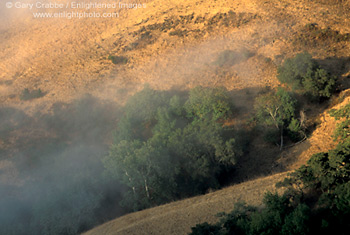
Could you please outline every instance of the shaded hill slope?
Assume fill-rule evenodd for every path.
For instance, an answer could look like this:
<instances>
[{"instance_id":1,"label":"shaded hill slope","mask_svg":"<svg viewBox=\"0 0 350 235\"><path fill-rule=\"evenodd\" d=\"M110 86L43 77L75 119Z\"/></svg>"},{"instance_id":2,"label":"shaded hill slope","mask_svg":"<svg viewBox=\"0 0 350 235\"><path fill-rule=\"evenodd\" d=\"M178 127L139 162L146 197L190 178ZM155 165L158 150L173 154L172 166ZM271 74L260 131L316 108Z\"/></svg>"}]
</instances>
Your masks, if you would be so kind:
<instances>
[{"instance_id":1,"label":"shaded hill slope","mask_svg":"<svg viewBox=\"0 0 350 235\"><path fill-rule=\"evenodd\" d=\"M86 235L101 234L186 234L192 230L190 228L198 223L202 223L207 221L214 222L217 220L216 214L223 211L228 212L232 210L235 202L244 201L258 206L266 190L275 191L274 184L287 175L283 173L256 180L250 181L201 196L199 196L181 201L175 202L127 215L107 223L85 233Z\"/></svg>"},{"instance_id":2,"label":"shaded hill slope","mask_svg":"<svg viewBox=\"0 0 350 235\"><path fill-rule=\"evenodd\" d=\"M259 178L228 187L218 191L176 202L171 203L142 211L129 214L121 217L88 231L85 235L104 234L186 234L192 230L189 229L199 223L207 222L211 223L215 222L218 218L216 214L222 212L230 212L233 208L235 202L244 201L252 205L259 206L264 195L268 191L276 192L275 184L285 178L289 171L281 173L276 173L270 176ZM278 161L277 166L292 170L296 169L306 162L313 154L320 152L324 152L334 148L335 144L333 140L333 132L335 128L336 122L328 113L328 110L318 116L321 122L313 133L311 137L304 142L282 152ZM340 103L331 108L337 109L349 103L350 103L349 90L342 93L339 97L344 97ZM278 171L278 168L271 171ZM280 193L282 189L278 189Z\"/></svg>"},{"instance_id":3,"label":"shaded hill slope","mask_svg":"<svg viewBox=\"0 0 350 235\"><path fill-rule=\"evenodd\" d=\"M70 102L82 94L89 93L101 99L121 103L147 83L157 89L188 89L198 85L209 86L224 86L232 91L243 91L247 89L256 89L251 93L247 90L243 96L237 95L236 103L251 104L259 89L268 86L274 87L279 85L276 76L276 68L285 59L305 50L309 51L319 62L339 77L344 89L349 87L350 67L350 40L349 1L342 1L331 4L327 1L292 0L272 1L249 0L225 1L196 0L192 1L180 0L147 0L147 8L135 10L122 10L118 19L32 19L30 15L19 15L9 28L1 28L0 41L0 97L1 107L14 107L27 114L53 112L53 104L61 102ZM265 189L273 189L274 183L284 177L284 173L274 175L240 184L217 192L187 200L174 203L127 215L91 231L96 234L116 232L133 234L146 233L157 233L161 234L186 232L198 222L213 221L217 212L232 209L234 200L242 199L259 204ZM253 152L241 164L239 182L294 169L307 161L311 154L329 149L333 146L331 134L335 124L326 113L319 116L320 124L310 139L281 153L277 160L264 158L265 152ZM5 159L0 165L5 181L14 181L16 169ZM21 98L21 94L26 89L32 90L41 89L44 93L43 97L28 101ZM7 145L0 141L0 148L17 150L18 136L10 140L16 144ZM235 59L228 64L219 60L227 52L233 53ZM113 64L109 56L120 56L127 59L127 63ZM255 170L259 173L252 176L246 172Z\"/></svg>"}]
</instances>

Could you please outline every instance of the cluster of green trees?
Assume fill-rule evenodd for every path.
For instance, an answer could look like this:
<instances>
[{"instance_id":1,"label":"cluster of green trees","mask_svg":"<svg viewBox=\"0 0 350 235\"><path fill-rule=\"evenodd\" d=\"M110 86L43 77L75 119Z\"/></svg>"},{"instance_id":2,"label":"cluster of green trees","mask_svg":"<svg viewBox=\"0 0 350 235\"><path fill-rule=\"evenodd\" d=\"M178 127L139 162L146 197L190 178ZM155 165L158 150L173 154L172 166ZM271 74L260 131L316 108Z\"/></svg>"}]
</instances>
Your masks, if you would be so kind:
<instances>
[{"instance_id":1,"label":"cluster of green trees","mask_svg":"<svg viewBox=\"0 0 350 235\"><path fill-rule=\"evenodd\" d=\"M123 200L123 204L136 210L201 193L210 188L217 188L220 184L219 179L221 174L230 170L235 163L236 157L242 154L242 149L235 139L233 129L224 125L225 120L232 115L232 104L225 89L221 88L209 88L197 87L189 92L188 98L181 98L175 95L174 96L145 87L142 91L138 93L129 100L125 107L123 118L119 122L114 143L110 149L110 153L103 160L107 175L125 184L129 188Z\"/></svg>"},{"instance_id":2,"label":"cluster of green trees","mask_svg":"<svg viewBox=\"0 0 350 235\"><path fill-rule=\"evenodd\" d=\"M0 234L77 234L97 224L121 214L121 209L117 204L122 197L121 203L129 210L137 210L206 192L209 188L219 188L231 174L238 159L243 154L250 137L240 130L228 124L234 115L235 110L227 90L223 88L210 88L198 87L182 93L156 91L146 86L141 92L135 94L121 110L113 104L99 101L89 95L71 104L55 103L50 114L41 114L29 121L28 117L2 109L0 113L6 121L0 133L7 136L26 126L45 128L53 136L24 146L19 153L17 165L22 178L28 179L21 187L0 185L0 190L2 194L0 220ZM256 99L254 108L257 122L267 130L267 140L278 143L281 149L287 140L297 141L305 136L305 128L303 118L299 113L300 107L295 96L295 92L319 99L327 98L334 89L335 79L318 66L311 56L304 53L286 61L279 70L279 79L288 78L285 82L299 89L293 90L288 87L262 92ZM295 213L301 214L289 203L290 199L271 194L266 199L266 212L270 217L277 218L280 224ZM265 223L265 217L259 216L262 212L256 208L241 206L239 210L247 211L245 223L245 228L252 220L256 231L262 231L258 221ZM113 143L108 150L106 134L118 118L118 124ZM349 121L339 124L337 137L346 139L349 134ZM348 120L350 107L332 113L336 118ZM346 151L340 147L339 151L320 156L323 166L335 164L327 161L330 156ZM273 214L268 205L279 208L286 205L284 214ZM22 98L29 99L33 92L25 91ZM306 204L310 213L315 213L312 205ZM222 230L222 225L214 227L208 224L208 228ZM294 197L305 194L304 189L298 193L294 192ZM296 182L291 185L307 185ZM340 192L343 188L333 189ZM339 171L343 176L347 172ZM40 91L33 94L40 96ZM231 54L229 60L235 59ZM335 182L340 180L336 175ZM304 211L305 207L297 209ZM344 163L341 159L336 162ZM253 220L253 213L257 219Z\"/></svg>"},{"instance_id":3,"label":"cluster of green trees","mask_svg":"<svg viewBox=\"0 0 350 235\"><path fill-rule=\"evenodd\" d=\"M225 121L233 116L233 105L227 91L223 88L210 88L198 87L191 90L188 94L179 96L153 90L146 86L142 91L130 98L124 108L124 114L118 124L114 142L110 149L109 155L102 160L106 171L106 176L116 180L127 186L127 191L122 202L124 206L137 210L205 192L210 188L218 188L220 184L220 177L232 169L238 156L242 155L244 149L241 138L236 136L232 127L224 125ZM305 129L304 120L300 113L300 107L294 94L288 87L262 92L255 100L255 119L260 125L265 127L267 141L278 142L279 148L283 149L285 137L295 142L305 138ZM302 53L291 59L287 59L279 69L279 79L306 95L314 97L329 97L335 86L335 78L319 66L308 53Z\"/></svg>"},{"instance_id":4,"label":"cluster of green trees","mask_svg":"<svg viewBox=\"0 0 350 235\"><path fill-rule=\"evenodd\" d=\"M332 75L320 66L312 57L309 53L304 52L296 55L295 57L287 59L278 69L278 78L285 87L274 90L268 90L259 95L256 99L255 104L256 119L260 125L265 127L265 140L278 144L282 150L285 136L294 143L306 137L305 113L301 111L304 104L296 99L297 96L304 96L311 101L321 101L330 97L335 92L336 86L336 77Z\"/></svg>"},{"instance_id":5,"label":"cluster of green trees","mask_svg":"<svg viewBox=\"0 0 350 235\"><path fill-rule=\"evenodd\" d=\"M289 177L275 186L280 187L285 187L286 189L283 195L268 193L264 196L263 209L246 205L243 203L237 204L232 212L227 214L222 214L222 218L217 224L213 225L206 223L200 224L192 228L192 235L201 234L275 234L330 234L335 232L338 234L348 234L350 227L349 221L350 217L350 134L349 130L350 126L348 118L350 115L350 103L344 107L338 110L332 110L331 115L337 119L342 119L343 121L339 123L335 131L335 136L339 143L335 149L328 152L315 154L310 159L307 164L294 171Z\"/></svg>"},{"instance_id":6,"label":"cluster of green trees","mask_svg":"<svg viewBox=\"0 0 350 235\"><path fill-rule=\"evenodd\" d=\"M331 75L328 71L321 67L312 57L309 53L305 52L296 55L295 57L287 59L278 69L278 73L277 77L279 81L290 86L293 90L298 91L308 96L312 100L316 101L325 98L330 98L336 87L336 77Z\"/></svg>"},{"instance_id":7,"label":"cluster of green trees","mask_svg":"<svg viewBox=\"0 0 350 235\"><path fill-rule=\"evenodd\" d=\"M284 144L284 137L286 134L293 140L298 140L301 135L303 121L298 119L296 115L298 108L297 101L289 92L282 88L278 88L277 91L269 91L263 94L259 95L256 99L254 109L255 107L257 121L262 125L264 125L271 128L265 129L266 135L266 140L273 142L279 138L280 140L280 149L282 149Z\"/></svg>"}]
</instances>

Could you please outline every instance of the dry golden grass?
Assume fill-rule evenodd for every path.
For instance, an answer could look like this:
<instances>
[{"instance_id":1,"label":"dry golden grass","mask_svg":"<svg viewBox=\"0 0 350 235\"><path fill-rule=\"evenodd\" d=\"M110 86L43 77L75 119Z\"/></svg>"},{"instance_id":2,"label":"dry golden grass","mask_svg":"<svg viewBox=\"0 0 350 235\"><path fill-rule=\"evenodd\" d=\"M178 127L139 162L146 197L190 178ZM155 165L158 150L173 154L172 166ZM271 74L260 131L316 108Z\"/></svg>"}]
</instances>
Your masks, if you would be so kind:
<instances>
[{"instance_id":1,"label":"dry golden grass","mask_svg":"<svg viewBox=\"0 0 350 235\"><path fill-rule=\"evenodd\" d=\"M308 1L260 1L256 0L218 1L198 0L192 1L178 0L174 1L155 0L148 1L145 9L122 11L118 19L45 19L37 20L29 19L3 31L0 36L0 102L24 107L46 104L47 108L52 103L58 101L68 101L81 93L90 92L107 99L113 98L119 101L125 96L117 96L116 89L127 89L132 94L146 82L158 89L169 89L173 87L189 88L198 85L214 86L223 85L230 89L240 89L253 86L274 86L278 84L275 75L276 69L273 62L279 63L278 58L285 58L305 49L311 50L320 58L337 55L339 57L348 55L349 43L344 42L334 43L325 48L320 53L319 48L301 48L292 44L291 40L305 24L317 22L320 27L330 27L343 33L349 32L348 11L341 15L336 14L339 8ZM229 49L234 50L243 48L252 51L256 56L224 70L211 65L221 51ZM19 94L25 88L40 89L49 93L45 97L28 103L19 101ZM151 27L152 40L131 50L127 49L142 36L140 32L141 27ZM114 65L107 59L109 55L125 55L129 60L128 65ZM224 20L218 20L214 17L233 11L235 15L231 20L229 27L223 26ZM165 31L157 28L157 24L162 25L167 19L181 21L173 25L176 28ZM169 35L174 30L185 30L189 32L184 36ZM204 22L194 22L198 17L205 17ZM193 20L181 20L181 18L193 15ZM264 58L270 58L272 63L266 63Z\"/></svg>"},{"instance_id":2,"label":"dry golden grass","mask_svg":"<svg viewBox=\"0 0 350 235\"><path fill-rule=\"evenodd\" d=\"M267 86L277 87L276 68L284 59L306 49L317 58L329 64L333 64L331 69L343 76L343 82L347 87L350 68L349 58L350 50L350 41L325 41L315 38L316 43L312 46L301 44L300 33L306 24L316 23L323 29L328 27L343 34L350 33L349 1L344 1L340 4L329 5L327 1L289 0L274 1L246 0L227 1L223 0L148 0L146 9L122 11L119 19L50 19L34 20L26 15L23 21L17 20L10 28L2 29L0 36L0 101L2 105L14 106L28 113L39 111L49 111L53 103L61 101L71 101L76 96L87 92L104 99L111 99L122 103L130 95L139 90L145 82L157 89L188 89L197 85L210 86L226 86L229 90L258 89ZM265 190L275 190L273 185L284 177L285 172L247 182L205 195L169 204L124 216L92 230L87 234L183 234L189 232L191 226L205 221L214 222L216 212L230 211L235 201L243 200L258 206ZM255 161L255 167L262 166L264 174L294 169L307 161L311 154L320 151L325 151L334 146L331 135L335 122L326 114L322 114L320 118L322 122L309 140L282 153L272 160L267 155L273 150L265 152L258 151L250 153L253 159L261 159L261 163ZM243 50L251 51L253 56L232 66L220 67L213 64L223 50ZM29 101L21 101L19 95L24 88L39 89L49 93L42 98ZM252 92L241 96L236 95L235 102L249 105L257 92ZM124 56L128 58L127 65L114 65L107 59L109 55ZM230 24L226 27L223 20L216 22L218 16L225 18L230 11L234 12L234 17L227 19ZM162 29L168 20L178 22L166 30ZM241 180L248 178L248 169L241 169ZM181 20L191 15L194 20ZM204 21L195 22L198 17L203 17ZM1 168L11 169L3 162ZM144 36L143 26L149 34ZM339 69L340 61L343 65Z\"/></svg>"},{"instance_id":3,"label":"dry golden grass","mask_svg":"<svg viewBox=\"0 0 350 235\"><path fill-rule=\"evenodd\" d=\"M86 235L113 234L186 234L190 232L192 227L199 223L207 222L214 223L219 219L216 215L221 212L230 212L234 207L234 203L244 201L248 204L259 206L264 195L267 191L282 193L284 188L275 189L275 184L285 178L288 173L306 163L309 158L314 154L320 152L325 152L335 147L332 134L335 128L336 122L328 113L328 109L320 115L320 123L309 139L302 143L294 146L280 153L279 159L271 165L271 172L274 171L273 167L277 165L282 168L284 172L261 177L228 187L218 191L180 201L175 202L142 211L129 214L121 217L97 227L85 233ZM270 158L271 151L268 150L265 154L260 154L260 158L267 157L259 162L258 158L253 158L262 169L255 166L250 166L249 170L265 171L270 167L263 164ZM330 108L337 109L345 105L350 103L350 97L346 97L342 102ZM241 171L242 174L248 176L247 172ZM345 93L350 92L348 89Z\"/></svg>"},{"instance_id":4,"label":"dry golden grass","mask_svg":"<svg viewBox=\"0 0 350 235\"><path fill-rule=\"evenodd\" d=\"M190 232L192 227L199 223L208 222L212 223L218 221L217 213L224 212L230 212L234 207L234 203L239 202L243 200L252 205L260 206L262 198L267 191L275 191L275 183L285 177L287 173L282 173L260 179L250 181L201 196L199 196L149 209L124 216L114 220L87 232L86 235L115 234L186 234Z\"/></svg>"},{"instance_id":5,"label":"dry golden grass","mask_svg":"<svg viewBox=\"0 0 350 235\"><path fill-rule=\"evenodd\" d=\"M317 116L319 124L315 130L310 138L306 141L284 153L281 157L280 162L284 162L285 165L287 165L287 169L292 170L298 168L303 164L305 164L312 155L316 153L322 152L326 152L331 149L335 147L337 143L335 142L333 134L336 127L336 120L327 112L331 109L339 109L345 105L350 103L350 97L348 96L349 90L347 90L342 92L339 96L340 97L344 96L345 97L340 103L333 106L328 109L322 113Z\"/></svg>"}]
</instances>

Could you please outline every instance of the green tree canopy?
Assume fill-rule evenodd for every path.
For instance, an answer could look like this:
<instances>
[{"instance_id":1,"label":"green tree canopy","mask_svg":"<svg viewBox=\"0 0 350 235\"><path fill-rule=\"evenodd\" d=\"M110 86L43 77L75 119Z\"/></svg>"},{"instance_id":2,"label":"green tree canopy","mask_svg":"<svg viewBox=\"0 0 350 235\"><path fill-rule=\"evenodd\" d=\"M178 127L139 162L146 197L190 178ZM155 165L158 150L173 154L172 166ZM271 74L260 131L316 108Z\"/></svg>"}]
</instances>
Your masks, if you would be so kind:
<instances>
[{"instance_id":1,"label":"green tree canopy","mask_svg":"<svg viewBox=\"0 0 350 235\"><path fill-rule=\"evenodd\" d=\"M277 77L280 82L287 84L294 90L299 90L306 94L311 100L318 100L321 98L330 98L335 89L336 85L336 77L331 75L329 72L322 68L320 66L312 57L309 53L305 52L296 55L295 57L284 60L286 61L278 69L278 73Z\"/></svg>"},{"instance_id":2,"label":"green tree canopy","mask_svg":"<svg viewBox=\"0 0 350 235\"><path fill-rule=\"evenodd\" d=\"M304 77L302 82L305 92L311 99L316 100L322 97L326 98L330 98L333 93L335 89L336 83L336 79L335 77L330 75L330 73L323 69L319 68L318 68L314 70L308 70L305 76Z\"/></svg>"},{"instance_id":3,"label":"green tree canopy","mask_svg":"<svg viewBox=\"0 0 350 235\"><path fill-rule=\"evenodd\" d=\"M256 98L254 107L256 112L256 116L259 122L266 125L270 126L274 126L275 129L279 131L280 135L280 147L282 150L283 144L283 135L284 129L288 127L292 122L294 127L298 121L295 117L296 108L297 102L285 89L279 88L276 92L272 91L266 93L261 95Z\"/></svg>"},{"instance_id":4,"label":"green tree canopy","mask_svg":"<svg viewBox=\"0 0 350 235\"><path fill-rule=\"evenodd\" d=\"M300 89L302 84L303 79L307 73L309 71L313 71L318 67L317 63L313 60L311 55L309 53L305 52L303 53L298 54L293 58L286 59L282 66L279 67L277 72L278 72L277 78L283 83L286 83L292 86L292 88L296 89Z\"/></svg>"},{"instance_id":5,"label":"green tree canopy","mask_svg":"<svg viewBox=\"0 0 350 235\"><path fill-rule=\"evenodd\" d=\"M349 143L342 143L333 150L326 153L319 153L312 156L307 164L298 169L282 182L277 185L278 187L282 186L286 188L283 195L268 193L264 196L263 203L263 207L259 208L238 204L232 212L228 214L223 213L221 220L216 224L212 225L205 223L192 228L192 234L214 234L218 235L239 234L293 234L297 235L302 234L330 234L337 230L337 234L348 234L350 227L348 222L350 218L350 151Z\"/></svg>"},{"instance_id":6,"label":"green tree canopy","mask_svg":"<svg viewBox=\"0 0 350 235\"><path fill-rule=\"evenodd\" d=\"M338 123L335 132L335 138L340 140L341 141L349 141L350 131L350 104L348 104L343 107L337 110L333 109L330 111L330 115L336 119L336 120L340 120L342 121Z\"/></svg>"},{"instance_id":7,"label":"green tree canopy","mask_svg":"<svg viewBox=\"0 0 350 235\"><path fill-rule=\"evenodd\" d=\"M208 118L213 120L213 121L226 118L231 114L232 110L232 105L228 96L226 88L210 88L196 87L189 92L189 97L185 104L185 109L189 117L195 119L204 119Z\"/></svg>"},{"instance_id":8,"label":"green tree canopy","mask_svg":"<svg viewBox=\"0 0 350 235\"><path fill-rule=\"evenodd\" d=\"M124 202L136 210L154 205L204 192L209 188L216 188L220 185L218 179L221 173L234 165L237 157L243 153L233 137L233 130L224 126L219 121L223 120L231 114L232 107L225 89L217 88L208 88L198 87L190 91L188 99L184 100L177 96L170 97L146 87L144 90L132 97L125 107L124 115L119 122L115 140L110 149L109 155L104 158L103 162L106 169L106 174L113 178L118 179L128 187ZM148 110L136 111L144 108Z\"/></svg>"}]
</instances>

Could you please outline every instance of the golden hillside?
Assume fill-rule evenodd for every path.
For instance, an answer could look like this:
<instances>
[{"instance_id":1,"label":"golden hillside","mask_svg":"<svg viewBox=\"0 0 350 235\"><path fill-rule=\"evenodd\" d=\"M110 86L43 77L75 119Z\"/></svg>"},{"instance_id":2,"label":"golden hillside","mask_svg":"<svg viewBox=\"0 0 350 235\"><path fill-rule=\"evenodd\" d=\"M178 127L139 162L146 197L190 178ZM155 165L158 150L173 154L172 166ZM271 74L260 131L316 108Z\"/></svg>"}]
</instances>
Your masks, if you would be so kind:
<instances>
[{"instance_id":1,"label":"golden hillside","mask_svg":"<svg viewBox=\"0 0 350 235\"><path fill-rule=\"evenodd\" d=\"M250 205L258 206L262 204L262 198L267 191L283 193L283 188L276 189L275 184L285 178L290 171L285 172L259 178L228 187L218 191L184 200L129 214L121 217L97 227L85 233L87 235L110 234L188 234L195 225L203 222L214 223L218 220L217 214L221 212L229 212L233 209L236 202L245 202ZM279 167L284 167L290 170L296 169L307 162L311 155L321 152L325 152L335 147L332 134L335 128L336 121L326 111L319 116L321 122L319 126L308 140L282 153L277 161ZM338 109L350 103L350 98L348 95L341 103L331 108ZM350 92L349 91L342 93L345 95Z\"/></svg>"},{"instance_id":2,"label":"golden hillside","mask_svg":"<svg viewBox=\"0 0 350 235\"><path fill-rule=\"evenodd\" d=\"M286 176L286 172L268 177L247 182L204 195L168 204L123 216L93 229L84 234L88 235L99 234L186 234L190 232L192 227L198 223L211 222L217 222L216 214L223 212L230 212L233 208L235 202L245 201L250 204L255 205L259 205L260 201L267 190L274 191L274 184Z\"/></svg>"},{"instance_id":3,"label":"golden hillside","mask_svg":"<svg viewBox=\"0 0 350 235\"><path fill-rule=\"evenodd\" d=\"M187 88L199 85L223 85L230 89L276 85L275 67L286 55L290 56L306 49L322 60L328 58L342 58L348 55L349 43L344 41L337 42L334 38L316 38L304 26L316 22L321 30L328 28L341 34L349 33L349 13L342 4L326 5L312 1L189 1L156 1L144 1L147 5L145 9L129 10L121 10L119 18L86 19L28 19L24 21L14 21L15 26L3 30L0 36L1 103L19 104L18 94L25 88L40 88L49 93L35 103L50 103L69 99L82 92L92 92L104 98L114 98L117 90L134 90L146 83L160 89L168 89L174 87ZM213 64L219 53L225 50L247 50L255 55L230 68L219 69ZM125 56L129 59L127 65L114 65L107 59L109 55ZM311 47L306 41L310 38L314 41Z\"/></svg>"},{"instance_id":4,"label":"golden hillside","mask_svg":"<svg viewBox=\"0 0 350 235\"><path fill-rule=\"evenodd\" d=\"M187 90L199 85L212 87L225 86L232 94L238 107L245 111L236 119L238 125L249 117L255 96L264 86L277 87L279 83L276 77L277 66L287 58L306 50L323 65L339 77L342 89L349 88L350 68L350 1L300 0L263 1L259 0L236 0L232 1L218 0L140 0L127 2L145 3L147 7L138 9L120 9L118 18L57 19L53 18L34 19L29 11L1 8L3 23L0 28L0 102L2 107L17 109L34 119L36 113L49 113L54 111L54 104L72 102L83 94L88 93L106 102L112 101L121 104L131 95L148 83L152 88L162 90ZM239 165L236 182L244 182L219 191L127 215L91 230L86 234L186 234L195 223L216 221L215 213L231 210L235 201L243 200L258 205L265 191L274 189L274 184L285 176L287 171L295 169L306 162L313 153L333 148L332 133L335 123L324 110L329 107L325 105L318 110L310 112L310 118L319 120L319 125L308 140L281 153L271 148L263 153L261 143L256 143L258 148L250 153ZM28 144L27 137L32 136L38 142L54 134L35 125L18 130L8 141L0 141L0 148L11 149L11 154L18 152L16 148ZM0 180L19 185L23 179L17 179L18 171L10 161L0 159ZM220 55L229 50L237 54L238 62L231 66L220 65ZM43 97L27 101L21 99L21 93L26 89L32 90L39 89L45 93ZM111 57L121 58L124 62L112 64ZM103 13L106 9L96 9L94 11ZM270 153L275 157L264 157Z\"/></svg>"}]
</instances>

